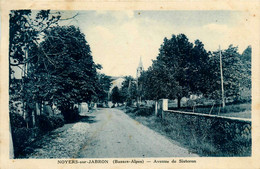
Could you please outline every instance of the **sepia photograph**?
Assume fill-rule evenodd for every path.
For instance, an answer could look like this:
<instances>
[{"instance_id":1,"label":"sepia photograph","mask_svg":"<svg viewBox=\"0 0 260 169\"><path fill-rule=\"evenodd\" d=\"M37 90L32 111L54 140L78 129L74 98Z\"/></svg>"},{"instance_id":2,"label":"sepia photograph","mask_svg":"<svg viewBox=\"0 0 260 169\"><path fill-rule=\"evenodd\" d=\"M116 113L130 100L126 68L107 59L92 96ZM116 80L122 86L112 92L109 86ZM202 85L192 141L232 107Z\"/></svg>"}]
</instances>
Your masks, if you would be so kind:
<instances>
[{"instance_id":1,"label":"sepia photograph","mask_svg":"<svg viewBox=\"0 0 260 169\"><path fill-rule=\"evenodd\" d=\"M194 157L252 157L252 64L252 34L246 23L250 21L252 13L247 11L231 10L97 10L57 10L45 9L41 10L21 9L9 10L9 50L8 54L9 80L9 136L10 159L78 159L83 158L98 159L92 163L107 163L107 158L170 158L174 157L185 158L190 157L189 160L180 160L179 163L194 163ZM133 163L131 160L117 159L114 163ZM151 163L168 163L168 160L156 160ZM143 163L136 159L135 163Z\"/></svg>"}]
</instances>

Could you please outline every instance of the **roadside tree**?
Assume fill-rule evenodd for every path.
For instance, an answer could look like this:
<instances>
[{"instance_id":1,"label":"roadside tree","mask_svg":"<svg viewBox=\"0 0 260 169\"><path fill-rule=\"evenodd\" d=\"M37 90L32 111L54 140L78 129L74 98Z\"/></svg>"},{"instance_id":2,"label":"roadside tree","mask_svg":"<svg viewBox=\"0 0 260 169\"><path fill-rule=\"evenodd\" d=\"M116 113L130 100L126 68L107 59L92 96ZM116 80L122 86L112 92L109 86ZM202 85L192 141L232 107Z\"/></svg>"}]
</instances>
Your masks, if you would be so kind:
<instances>
[{"instance_id":1,"label":"roadside tree","mask_svg":"<svg viewBox=\"0 0 260 169\"><path fill-rule=\"evenodd\" d=\"M251 60L250 47L245 50L244 54L240 55L238 51L238 48L233 46L234 45L230 45L227 49L221 51L222 60L223 74L224 89L225 93L224 94L226 98L229 98L235 101L239 101L239 100L241 96L241 88L248 87L246 88L251 88ZM217 52L213 52L212 57L210 57L210 67L209 71L211 71L212 79L210 83L211 83L209 90L212 94L210 96L216 99L220 99L221 95L221 81L220 77L219 56L219 51L215 51Z\"/></svg>"},{"instance_id":2,"label":"roadside tree","mask_svg":"<svg viewBox=\"0 0 260 169\"><path fill-rule=\"evenodd\" d=\"M120 93L119 89L117 86L113 88L112 91L111 96L111 100L113 104L122 103L123 102L122 97Z\"/></svg>"},{"instance_id":3,"label":"roadside tree","mask_svg":"<svg viewBox=\"0 0 260 169\"><path fill-rule=\"evenodd\" d=\"M127 102L127 105L131 105L132 103L132 101L137 99L137 87L136 80L132 77L130 76L126 76L124 82L123 80L122 86L120 91L122 98L124 102Z\"/></svg>"},{"instance_id":4,"label":"roadside tree","mask_svg":"<svg viewBox=\"0 0 260 169\"><path fill-rule=\"evenodd\" d=\"M45 30L45 35L39 47L38 55L29 55L32 64L28 65L28 76L26 80L29 82L25 84L26 92L25 97L33 100L42 101L46 101L50 104L55 103L63 114L66 120L70 120L71 114L74 112L73 105L82 102L89 102L93 100L97 100L97 91L100 90L97 85L98 81L96 70L100 68L100 65L96 65L93 61L89 45L88 44L83 33L79 29L74 26L64 26L62 27L55 27Z\"/></svg>"},{"instance_id":5,"label":"roadside tree","mask_svg":"<svg viewBox=\"0 0 260 169\"><path fill-rule=\"evenodd\" d=\"M111 77L101 73L99 73L98 76L98 83L100 90L98 93L98 97L99 101L107 102L108 100L109 90L112 84L111 81L112 83Z\"/></svg>"},{"instance_id":6,"label":"roadside tree","mask_svg":"<svg viewBox=\"0 0 260 169\"><path fill-rule=\"evenodd\" d=\"M154 61L152 66L148 69L146 77L147 77L147 84L155 92L145 92L148 93L153 93L154 96L150 97L156 99L156 97L165 97L171 99L178 99L178 107L180 107L180 102L182 97L186 97L192 94L203 93L207 92L204 86L209 77L203 75L207 74L208 62L208 52L204 49L204 45L198 40L195 41L195 45L193 45L183 33L178 35L172 35L171 39L164 38L164 41L159 50L159 54L156 60ZM148 86L146 90L149 90Z\"/></svg>"}]
</instances>

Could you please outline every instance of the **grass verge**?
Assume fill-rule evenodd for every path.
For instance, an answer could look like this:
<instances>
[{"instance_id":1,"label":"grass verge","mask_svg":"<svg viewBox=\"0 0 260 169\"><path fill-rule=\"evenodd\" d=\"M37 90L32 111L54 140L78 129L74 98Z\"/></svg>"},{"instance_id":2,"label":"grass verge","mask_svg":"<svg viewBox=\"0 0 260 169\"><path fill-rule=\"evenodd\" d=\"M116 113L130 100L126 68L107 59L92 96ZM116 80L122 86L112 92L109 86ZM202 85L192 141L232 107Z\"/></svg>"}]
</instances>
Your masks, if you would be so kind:
<instances>
[{"instance_id":1,"label":"grass verge","mask_svg":"<svg viewBox=\"0 0 260 169\"><path fill-rule=\"evenodd\" d=\"M214 127L218 131L221 129L221 125L209 124L211 122L207 121L205 123L205 130L201 131L196 129L191 121L185 122L184 119L171 120L158 118L153 115L153 111L148 110L146 113L139 113L145 111L145 109L140 110L137 108L131 108L127 107L129 108L125 108L125 112L131 117L140 123L144 125L166 137L171 140L178 145L187 148L190 152L200 155L198 156L211 157L220 157L243 156L251 156L251 144L247 142L243 142L240 137L227 138L221 136L221 132L215 132L213 134L212 131L208 126Z\"/></svg>"}]
</instances>

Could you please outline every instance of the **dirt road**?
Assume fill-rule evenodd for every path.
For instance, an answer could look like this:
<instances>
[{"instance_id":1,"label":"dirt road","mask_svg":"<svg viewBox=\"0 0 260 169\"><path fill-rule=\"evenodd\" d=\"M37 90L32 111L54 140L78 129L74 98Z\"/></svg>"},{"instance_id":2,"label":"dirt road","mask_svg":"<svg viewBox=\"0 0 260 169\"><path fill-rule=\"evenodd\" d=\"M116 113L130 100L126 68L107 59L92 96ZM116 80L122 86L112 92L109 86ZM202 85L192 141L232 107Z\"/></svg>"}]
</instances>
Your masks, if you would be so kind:
<instances>
[{"instance_id":1,"label":"dirt road","mask_svg":"<svg viewBox=\"0 0 260 169\"><path fill-rule=\"evenodd\" d=\"M62 127L55 130L34 143L32 146L34 151L22 158L96 158L109 158L154 157L187 157L198 156L195 154L190 154L187 149L181 147L172 141L171 141L127 116L123 111L116 109L110 109L99 109L91 113L87 113L85 117L80 121L76 123L67 124Z\"/></svg>"},{"instance_id":2,"label":"dirt road","mask_svg":"<svg viewBox=\"0 0 260 169\"><path fill-rule=\"evenodd\" d=\"M123 111L116 109L100 109L90 115L92 116L88 119L90 123L89 129L86 134L89 136L86 142L82 144L81 148L78 152L78 157L87 158L111 158L144 157L185 157L198 156L195 154L190 154L187 149L178 146L163 136L153 131L127 116Z\"/></svg>"}]
</instances>

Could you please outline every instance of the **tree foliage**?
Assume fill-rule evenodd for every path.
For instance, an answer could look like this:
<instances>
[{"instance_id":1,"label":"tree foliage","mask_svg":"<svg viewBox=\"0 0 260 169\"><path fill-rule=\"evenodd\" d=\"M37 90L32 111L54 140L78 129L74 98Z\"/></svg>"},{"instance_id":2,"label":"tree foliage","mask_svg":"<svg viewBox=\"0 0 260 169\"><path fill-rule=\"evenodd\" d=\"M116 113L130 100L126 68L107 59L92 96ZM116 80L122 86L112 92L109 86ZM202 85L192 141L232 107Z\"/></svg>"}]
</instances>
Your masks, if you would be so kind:
<instances>
[{"instance_id":1,"label":"tree foliage","mask_svg":"<svg viewBox=\"0 0 260 169\"><path fill-rule=\"evenodd\" d=\"M59 12L50 12L50 10L42 10L34 14L31 10L10 10L9 29L9 77L10 105L11 105L14 98L20 101L22 101L24 110L23 112L27 112L30 119L31 111L36 106L32 104L36 102L33 99L33 95L30 90L30 87L25 88L25 84L29 82L27 78L28 74L27 68L32 62L29 57L37 55L39 48L38 48L41 37L45 30L53 26L57 26L61 16ZM15 71L20 72L21 76L19 80L13 80L12 75ZM24 97L27 93L29 97ZM12 105L9 110L12 111Z\"/></svg>"},{"instance_id":2,"label":"tree foliage","mask_svg":"<svg viewBox=\"0 0 260 169\"><path fill-rule=\"evenodd\" d=\"M117 86L112 89L111 98L112 103L116 104L117 103L122 103L123 102L122 97L120 93L120 91L118 87Z\"/></svg>"},{"instance_id":3,"label":"tree foliage","mask_svg":"<svg viewBox=\"0 0 260 169\"><path fill-rule=\"evenodd\" d=\"M240 91L242 86L249 88L251 88L251 56L244 56L240 54L239 55L238 48L231 45L226 49L222 51L221 52L222 59L223 75L223 81L224 85L225 97L229 97L234 99L235 100L239 99L240 95ZM209 86L208 87L210 93L211 91L211 95L213 98L220 99L221 95L221 87L220 68L219 64L220 60L220 51L216 51L218 52L213 52L212 56L210 59L210 66L211 66L209 70L212 77L211 78L211 82Z\"/></svg>"},{"instance_id":4,"label":"tree foliage","mask_svg":"<svg viewBox=\"0 0 260 169\"><path fill-rule=\"evenodd\" d=\"M243 52L241 56L242 69L240 69L241 73L242 75L243 73L243 80L241 82L241 86L246 88L250 88L251 90L251 63L252 51L252 47L250 46L248 46Z\"/></svg>"},{"instance_id":5,"label":"tree foliage","mask_svg":"<svg viewBox=\"0 0 260 169\"><path fill-rule=\"evenodd\" d=\"M58 12L51 13L50 10L42 10L37 13L34 19L32 16L32 11L30 10L13 10L11 11L10 12L10 18L9 22L10 24L9 29L10 27L9 38L9 47L10 63L8 63L12 66L16 66L24 64L28 61L26 57L26 52L30 51L32 53L37 45L40 37L39 36L47 29L54 26L57 26L59 21L61 17L60 13Z\"/></svg>"},{"instance_id":6,"label":"tree foliage","mask_svg":"<svg viewBox=\"0 0 260 169\"><path fill-rule=\"evenodd\" d=\"M153 99L157 99L165 97L171 99L177 99L180 107L180 99L185 96L188 96L192 93L200 93L205 91L201 84L207 80L205 75L207 71L208 52L204 49L204 45L198 40L195 41L195 45L189 41L187 37L183 33L178 35L172 35L172 38L170 39L165 38L164 41L159 50L159 54L156 60L154 61L152 66L143 74L141 78L144 84L144 88L146 97Z\"/></svg>"},{"instance_id":7,"label":"tree foliage","mask_svg":"<svg viewBox=\"0 0 260 169\"><path fill-rule=\"evenodd\" d=\"M120 91L123 101L127 102L129 106L130 105L131 105L133 100L136 100L137 96L137 83L135 79L131 76L126 76L124 82L123 80L122 86Z\"/></svg>"},{"instance_id":8,"label":"tree foliage","mask_svg":"<svg viewBox=\"0 0 260 169\"><path fill-rule=\"evenodd\" d=\"M203 96L215 99L220 101L221 95L220 59L220 51L212 52L207 52L204 48L202 41L197 40L193 43L189 42L188 38L183 34L178 35L174 35L169 39L165 38L164 41L159 50L159 54L150 67L140 77L139 81L142 85L142 94L147 99L157 100L161 98L178 99L178 107L180 107L180 99L183 97L187 97L193 94L203 94ZM221 53L222 57L222 61L225 96L228 97L233 97L233 99L238 99L240 95L241 86L251 88L251 48L250 46L244 51L242 55L238 53L238 48L230 45L228 49L223 50Z\"/></svg>"},{"instance_id":9,"label":"tree foliage","mask_svg":"<svg viewBox=\"0 0 260 169\"><path fill-rule=\"evenodd\" d=\"M96 85L98 82L96 69L100 67L94 63L89 46L83 33L79 29L74 26L64 26L62 27L54 27L46 30L43 42L41 42L37 55L30 55L31 64L28 67L28 82L25 87L29 90L26 93L27 97L43 101L47 101L50 103L55 103L60 108L65 109L63 108L71 109L74 103L87 102L97 98L98 85Z\"/></svg>"},{"instance_id":10,"label":"tree foliage","mask_svg":"<svg viewBox=\"0 0 260 169\"><path fill-rule=\"evenodd\" d=\"M99 88L100 89L98 93L98 97L99 101L106 101L104 102L108 101L108 96L110 88L112 84L112 82L111 84L112 81L111 77L101 73L99 73L98 76L98 85L100 85Z\"/></svg>"}]
</instances>

